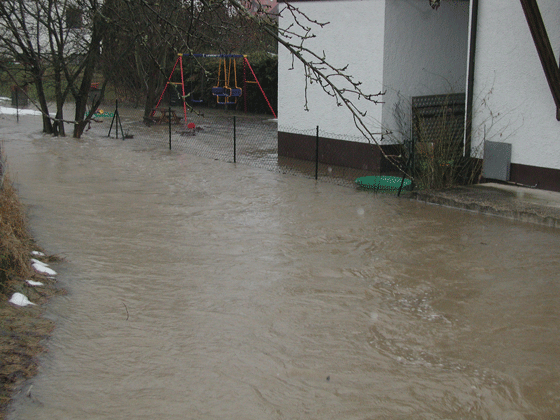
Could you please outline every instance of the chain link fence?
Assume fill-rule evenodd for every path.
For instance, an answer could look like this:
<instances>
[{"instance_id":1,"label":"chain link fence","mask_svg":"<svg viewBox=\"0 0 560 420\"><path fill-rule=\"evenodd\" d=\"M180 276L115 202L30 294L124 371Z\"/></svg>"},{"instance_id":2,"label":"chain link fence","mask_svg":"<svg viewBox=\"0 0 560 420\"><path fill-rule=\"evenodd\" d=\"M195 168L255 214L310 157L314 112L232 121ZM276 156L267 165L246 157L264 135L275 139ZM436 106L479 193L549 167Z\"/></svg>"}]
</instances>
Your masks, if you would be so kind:
<instances>
[{"instance_id":1,"label":"chain link fence","mask_svg":"<svg viewBox=\"0 0 560 420\"><path fill-rule=\"evenodd\" d=\"M277 121L267 116L257 115L249 115L233 111L198 108L198 112L188 112L185 120L182 107L157 109L152 119L153 123L148 125L143 122L141 116L129 110L120 110L116 113L106 114L103 118L106 124L91 123L91 130L96 134L119 138L132 143L136 149L155 150L172 150L227 162L244 164L272 171L301 176L353 187L357 177L377 174L370 171L361 170L320 163L318 159L321 148L321 137L336 138L335 134L322 132L317 127L306 130L298 130L291 127L281 127L285 131L317 138L314 160L302 160L278 156L278 130ZM344 140L359 140L354 138L344 138ZM95 119L100 122L101 117Z\"/></svg>"}]
</instances>

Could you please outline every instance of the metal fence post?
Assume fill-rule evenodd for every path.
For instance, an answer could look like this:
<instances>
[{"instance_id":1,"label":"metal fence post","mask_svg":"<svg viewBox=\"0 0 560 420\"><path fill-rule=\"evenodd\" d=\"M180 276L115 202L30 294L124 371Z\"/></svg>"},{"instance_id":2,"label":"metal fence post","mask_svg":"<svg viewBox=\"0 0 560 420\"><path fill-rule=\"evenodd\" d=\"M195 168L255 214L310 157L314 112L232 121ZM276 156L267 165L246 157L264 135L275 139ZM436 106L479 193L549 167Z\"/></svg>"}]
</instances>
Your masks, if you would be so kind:
<instances>
[{"instance_id":1,"label":"metal fence post","mask_svg":"<svg viewBox=\"0 0 560 420\"><path fill-rule=\"evenodd\" d=\"M236 116L233 116L233 144L234 142L233 151L233 160L235 164L236 162Z\"/></svg>"},{"instance_id":2,"label":"metal fence post","mask_svg":"<svg viewBox=\"0 0 560 420\"><path fill-rule=\"evenodd\" d=\"M170 106L169 108L168 118L169 124L169 149L170 151L172 147L171 132L171 113L172 111Z\"/></svg>"},{"instance_id":3,"label":"metal fence post","mask_svg":"<svg viewBox=\"0 0 560 420\"><path fill-rule=\"evenodd\" d=\"M18 124L19 122L19 92L17 86L15 92L16 111L16 120Z\"/></svg>"},{"instance_id":4,"label":"metal fence post","mask_svg":"<svg viewBox=\"0 0 560 420\"><path fill-rule=\"evenodd\" d=\"M115 124L116 132L116 139L118 139L119 120L118 107L118 99L116 99L115 107L116 125ZM121 129L122 131L122 128ZM124 138L123 139L124 141Z\"/></svg>"},{"instance_id":5,"label":"metal fence post","mask_svg":"<svg viewBox=\"0 0 560 420\"><path fill-rule=\"evenodd\" d=\"M316 129L316 143L315 170L315 178L316 180L318 179L318 175L319 157L319 126L317 126Z\"/></svg>"}]
</instances>

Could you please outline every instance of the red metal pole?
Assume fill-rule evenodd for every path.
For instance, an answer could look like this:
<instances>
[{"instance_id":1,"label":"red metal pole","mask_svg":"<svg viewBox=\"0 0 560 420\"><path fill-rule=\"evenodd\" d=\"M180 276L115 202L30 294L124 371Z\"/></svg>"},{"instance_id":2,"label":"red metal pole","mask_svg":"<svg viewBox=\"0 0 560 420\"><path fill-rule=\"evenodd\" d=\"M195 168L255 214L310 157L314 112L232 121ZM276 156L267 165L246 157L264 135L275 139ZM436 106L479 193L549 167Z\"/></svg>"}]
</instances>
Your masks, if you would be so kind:
<instances>
[{"instance_id":1,"label":"red metal pole","mask_svg":"<svg viewBox=\"0 0 560 420\"><path fill-rule=\"evenodd\" d=\"M168 85L168 84L172 77L174 73L176 67L181 57L181 55L180 55L174 65L172 72L171 72L166 84L158 101L156 105L156 106L152 112L151 117L152 115L152 118L155 113L161 102Z\"/></svg>"},{"instance_id":2,"label":"red metal pole","mask_svg":"<svg viewBox=\"0 0 560 420\"><path fill-rule=\"evenodd\" d=\"M246 72L246 64L244 59L243 66L243 79L244 83L243 87L244 107L244 113L247 113L247 91Z\"/></svg>"},{"instance_id":3,"label":"red metal pole","mask_svg":"<svg viewBox=\"0 0 560 420\"><path fill-rule=\"evenodd\" d=\"M184 122L185 128L187 125L187 113L186 106L185 89L184 82L183 65L182 58L183 54L179 54L180 67L181 73L182 96L183 98L184 118Z\"/></svg>"},{"instance_id":4,"label":"red metal pole","mask_svg":"<svg viewBox=\"0 0 560 420\"><path fill-rule=\"evenodd\" d=\"M275 119L276 118L277 118L276 114L273 109L265 93L256 76L247 58L248 57L244 57L244 60L251 71L251 72L261 91Z\"/></svg>"}]
</instances>

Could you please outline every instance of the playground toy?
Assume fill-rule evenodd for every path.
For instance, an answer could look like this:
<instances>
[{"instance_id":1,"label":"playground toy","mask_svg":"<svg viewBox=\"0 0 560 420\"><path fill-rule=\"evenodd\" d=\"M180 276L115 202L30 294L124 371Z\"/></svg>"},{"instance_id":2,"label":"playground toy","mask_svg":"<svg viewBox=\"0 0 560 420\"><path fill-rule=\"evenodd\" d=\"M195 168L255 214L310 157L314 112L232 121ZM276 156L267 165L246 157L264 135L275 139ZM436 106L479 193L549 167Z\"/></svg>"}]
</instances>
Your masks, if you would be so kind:
<instances>
[{"instance_id":1,"label":"playground toy","mask_svg":"<svg viewBox=\"0 0 560 420\"><path fill-rule=\"evenodd\" d=\"M217 99L217 103L226 105L237 103L237 99L242 96L244 97L244 108L247 113L247 108L246 95L242 95L246 90L247 83L256 83L267 103L274 117L277 118L275 113L271 105L250 64L246 55L224 54L185 54L179 53L177 59L169 76L166 84L155 107L152 111L151 117L153 118L163 98L168 86L172 85L177 87L181 86L181 94L183 101L184 124L187 125L187 111L186 100L189 96L192 103L198 103L203 102L202 95L199 100L192 97L193 88L191 84L191 90L187 96L185 90L185 83L183 69L183 56L195 58L220 58L217 86L212 87L212 93ZM244 67L243 76L243 89L237 85L236 59L242 58ZM181 82L173 82L172 79L177 67L179 65L181 76ZM246 68L249 68L254 80L247 80L246 73ZM230 86L232 67L234 74L234 87ZM223 66L224 81L223 86L220 85L222 68ZM227 60L229 58L229 65Z\"/></svg>"},{"instance_id":2,"label":"playground toy","mask_svg":"<svg viewBox=\"0 0 560 420\"><path fill-rule=\"evenodd\" d=\"M97 109L95 113L94 112L93 117L98 118L104 118L102 117L108 118L112 118L114 115L114 113L109 112L102 109Z\"/></svg>"},{"instance_id":3,"label":"playground toy","mask_svg":"<svg viewBox=\"0 0 560 420\"><path fill-rule=\"evenodd\" d=\"M400 195L401 190L412 190L412 180L394 176L366 176L355 179L355 182L360 188L377 192L396 192Z\"/></svg>"}]
</instances>

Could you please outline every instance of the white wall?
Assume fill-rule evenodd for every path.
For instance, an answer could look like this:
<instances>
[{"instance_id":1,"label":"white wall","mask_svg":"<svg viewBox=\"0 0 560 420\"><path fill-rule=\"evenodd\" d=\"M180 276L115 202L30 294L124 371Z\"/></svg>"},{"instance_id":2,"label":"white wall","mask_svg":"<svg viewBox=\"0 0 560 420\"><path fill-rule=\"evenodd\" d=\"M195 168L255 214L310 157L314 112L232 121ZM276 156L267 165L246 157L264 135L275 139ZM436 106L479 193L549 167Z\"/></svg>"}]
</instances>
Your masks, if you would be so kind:
<instances>
[{"instance_id":1,"label":"white wall","mask_svg":"<svg viewBox=\"0 0 560 420\"><path fill-rule=\"evenodd\" d=\"M402 141L402 133L406 137L410 136L411 98L415 96L457 93L465 92L468 44L469 10L469 2L453 0L442 0L439 10L433 10L430 6L428 0L389 0L386 7L384 69L383 74L384 89L386 93L383 108L383 127L393 132L398 141ZM397 114L403 112L404 122Z\"/></svg>"},{"instance_id":2,"label":"white wall","mask_svg":"<svg viewBox=\"0 0 560 420\"><path fill-rule=\"evenodd\" d=\"M340 67L349 65L348 72L357 80L361 81L363 90L369 93L376 93L382 91L384 21L385 15L385 0L366 0L362 1L328 1L296 2L292 3L309 17L320 22L331 22L322 28L307 22L300 15L299 19L312 27L316 38L306 41L305 45L321 55L324 50L328 61ZM305 80L302 66L296 59L294 70L289 70L292 66L292 55L283 47L279 45L279 86L278 125L280 131L297 133L301 130L314 130L318 124L322 132L333 133L332 137L337 138L355 136L352 140L366 141L355 126L351 115L345 107L337 107L335 100L326 94L315 84L308 86L308 112L304 110L305 98ZM370 104L363 99L357 102L363 110L368 110L367 119L371 130L380 131L382 106ZM287 12L283 11L279 22L282 28L288 27L294 21Z\"/></svg>"},{"instance_id":3,"label":"white wall","mask_svg":"<svg viewBox=\"0 0 560 420\"><path fill-rule=\"evenodd\" d=\"M505 0L480 1L474 89L473 147L479 146L484 139L512 144L512 163L516 163L541 167L560 169L560 122L556 120L556 108L519 1ZM560 3L556 0L539 0L538 4L546 26L551 43L557 55L560 47Z\"/></svg>"}]
</instances>

